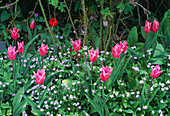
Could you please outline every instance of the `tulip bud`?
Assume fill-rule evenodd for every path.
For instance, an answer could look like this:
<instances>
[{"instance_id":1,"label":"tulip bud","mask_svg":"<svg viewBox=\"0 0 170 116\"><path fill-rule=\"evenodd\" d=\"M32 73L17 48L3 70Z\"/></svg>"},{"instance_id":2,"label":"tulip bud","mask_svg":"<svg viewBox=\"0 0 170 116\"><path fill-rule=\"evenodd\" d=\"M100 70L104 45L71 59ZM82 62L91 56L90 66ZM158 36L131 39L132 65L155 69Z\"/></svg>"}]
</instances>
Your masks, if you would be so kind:
<instances>
[{"instance_id":1,"label":"tulip bud","mask_svg":"<svg viewBox=\"0 0 170 116\"><path fill-rule=\"evenodd\" d=\"M30 25L30 28L33 29L35 28L35 23L34 19L33 19Z\"/></svg>"},{"instance_id":2,"label":"tulip bud","mask_svg":"<svg viewBox=\"0 0 170 116\"><path fill-rule=\"evenodd\" d=\"M154 19L152 27L152 31L155 32L157 32L159 27L159 22Z\"/></svg>"},{"instance_id":3,"label":"tulip bud","mask_svg":"<svg viewBox=\"0 0 170 116\"><path fill-rule=\"evenodd\" d=\"M10 30L12 37L14 40L18 39L18 35L19 29L18 31L16 27L12 30Z\"/></svg>"},{"instance_id":4,"label":"tulip bud","mask_svg":"<svg viewBox=\"0 0 170 116\"><path fill-rule=\"evenodd\" d=\"M145 33L149 33L151 29L151 23L148 22L150 21L146 21L145 24L145 28L144 29Z\"/></svg>"},{"instance_id":5,"label":"tulip bud","mask_svg":"<svg viewBox=\"0 0 170 116\"><path fill-rule=\"evenodd\" d=\"M23 53L24 51L24 41L20 43L18 42L17 41L18 47L18 51L19 53Z\"/></svg>"}]
</instances>

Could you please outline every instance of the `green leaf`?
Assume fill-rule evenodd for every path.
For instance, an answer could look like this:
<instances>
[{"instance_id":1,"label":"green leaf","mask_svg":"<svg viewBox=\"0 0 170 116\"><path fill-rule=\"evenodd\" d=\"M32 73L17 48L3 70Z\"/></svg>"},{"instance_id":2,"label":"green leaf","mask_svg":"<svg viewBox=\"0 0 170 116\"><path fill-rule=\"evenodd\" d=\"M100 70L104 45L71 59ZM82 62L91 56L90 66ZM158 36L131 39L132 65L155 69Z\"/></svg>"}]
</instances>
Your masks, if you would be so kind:
<instances>
[{"instance_id":1,"label":"green leaf","mask_svg":"<svg viewBox=\"0 0 170 116\"><path fill-rule=\"evenodd\" d=\"M138 38L137 27L136 26L132 28L128 36L127 40L128 46L132 46L136 44L138 42Z\"/></svg>"},{"instance_id":2,"label":"green leaf","mask_svg":"<svg viewBox=\"0 0 170 116\"><path fill-rule=\"evenodd\" d=\"M40 116L44 116L45 115L43 111L42 113L40 110L35 109L31 111L34 115Z\"/></svg>"},{"instance_id":3,"label":"green leaf","mask_svg":"<svg viewBox=\"0 0 170 116\"><path fill-rule=\"evenodd\" d=\"M128 113L132 113L134 112L130 109L126 110L124 110L124 112Z\"/></svg>"},{"instance_id":4,"label":"green leaf","mask_svg":"<svg viewBox=\"0 0 170 116\"><path fill-rule=\"evenodd\" d=\"M77 1L75 6L74 11L77 12L77 10L81 9L81 2L79 1Z\"/></svg>"},{"instance_id":5,"label":"green leaf","mask_svg":"<svg viewBox=\"0 0 170 116\"><path fill-rule=\"evenodd\" d=\"M1 15L1 22L2 22L9 19L10 18L10 14L6 12L8 11L4 10Z\"/></svg>"},{"instance_id":6,"label":"green leaf","mask_svg":"<svg viewBox=\"0 0 170 116\"><path fill-rule=\"evenodd\" d=\"M14 116L19 115L26 109L22 107L25 105L26 105L27 101L26 103L26 100L23 100L23 101L17 104L16 105L13 109L13 115L16 115Z\"/></svg>"},{"instance_id":7,"label":"green leaf","mask_svg":"<svg viewBox=\"0 0 170 116\"><path fill-rule=\"evenodd\" d=\"M158 88L156 88L153 92L151 97L147 100L146 104L148 104L149 106L149 104L155 96L158 90Z\"/></svg>"},{"instance_id":8,"label":"green leaf","mask_svg":"<svg viewBox=\"0 0 170 116\"><path fill-rule=\"evenodd\" d=\"M17 93L14 98L13 103L13 107L14 107L21 101L22 97L21 96L24 92L24 88L22 87Z\"/></svg>"},{"instance_id":9,"label":"green leaf","mask_svg":"<svg viewBox=\"0 0 170 116\"><path fill-rule=\"evenodd\" d=\"M86 95L85 95L91 104L100 115L101 116L102 116L102 111L101 113L102 110L100 106L99 108L99 105L91 100L91 98L90 98Z\"/></svg>"},{"instance_id":10,"label":"green leaf","mask_svg":"<svg viewBox=\"0 0 170 116\"><path fill-rule=\"evenodd\" d=\"M52 80L51 80L46 87L46 88L40 98L40 104L39 102L40 108L44 100L49 87L50 87Z\"/></svg>"},{"instance_id":11,"label":"green leaf","mask_svg":"<svg viewBox=\"0 0 170 116\"><path fill-rule=\"evenodd\" d=\"M29 106L30 104L33 109L38 109L37 106L38 105L25 95L23 95L25 99L29 104Z\"/></svg>"}]
</instances>

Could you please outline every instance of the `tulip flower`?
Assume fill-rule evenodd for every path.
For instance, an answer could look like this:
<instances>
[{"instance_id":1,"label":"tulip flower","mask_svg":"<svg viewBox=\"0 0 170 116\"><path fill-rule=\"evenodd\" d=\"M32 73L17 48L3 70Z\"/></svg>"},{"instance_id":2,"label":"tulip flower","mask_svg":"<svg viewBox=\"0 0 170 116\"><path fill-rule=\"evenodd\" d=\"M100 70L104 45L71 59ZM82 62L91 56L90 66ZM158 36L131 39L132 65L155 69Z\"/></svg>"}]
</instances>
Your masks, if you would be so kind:
<instances>
[{"instance_id":1,"label":"tulip flower","mask_svg":"<svg viewBox=\"0 0 170 116\"><path fill-rule=\"evenodd\" d=\"M120 55L122 51L121 46L118 44L116 44L112 49L112 56L115 58L119 58Z\"/></svg>"},{"instance_id":2,"label":"tulip flower","mask_svg":"<svg viewBox=\"0 0 170 116\"><path fill-rule=\"evenodd\" d=\"M94 51L93 52L93 47L91 51L89 50L88 49L89 57L89 58L91 62L95 62L99 53L98 48Z\"/></svg>"},{"instance_id":3,"label":"tulip flower","mask_svg":"<svg viewBox=\"0 0 170 116\"><path fill-rule=\"evenodd\" d=\"M16 53L17 55L18 49L15 53L15 47L16 49L15 45L13 48L10 44L10 48L9 46L7 54L10 60L14 60L16 57Z\"/></svg>"},{"instance_id":4,"label":"tulip flower","mask_svg":"<svg viewBox=\"0 0 170 116\"><path fill-rule=\"evenodd\" d=\"M33 19L30 25L30 28L33 29L35 28L35 23L34 19Z\"/></svg>"},{"instance_id":5,"label":"tulip flower","mask_svg":"<svg viewBox=\"0 0 170 116\"><path fill-rule=\"evenodd\" d=\"M124 53L127 49L127 41L126 40L122 43L120 40L120 44L122 53Z\"/></svg>"},{"instance_id":6,"label":"tulip flower","mask_svg":"<svg viewBox=\"0 0 170 116\"><path fill-rule=\"evenodd\" d=\"M57 19L53 18L52 17L49 21L50 26L52 27L56 27L57 23Z\"/></svg>"},{"instance_id":7,"label":"tulip flower","mask_svg":"<svg viewBox=\"0 0 170 116\"><path fill-rule=\"evenodd\" d=\"M41 56L45 56L47 53L47 51L48 45L46 45L42 43L41 42L41 46L39 50Z\"/></svg>"},{"instance_id":8,"label":"tulip flower","mask_svg":"<svg viewBox=\"0 0 170 116\"><path fill-rule=\"evenodd\" d=\"M151 70L151 77L154 78L160 77L159 76L163 71L164 70L160 71L160 67L161 66L157 65L154 67L155 68Z\"/></svg>"},{"instance_id":9,"label":"tulip flower","mask_svg":"<svg viewBox=\"0 0 170 116\"><path fill-rule=\"evenodd\" d=\"M79 39L80 40L75 40L75 43L74 41L70 41L72 42L74 51L79 51L81 48L81 40Z\"/></svg>"},{"instance_id":10,"label":"tulip flower","mask_svg":"<svg viewBox=\"0 0 170 116\"><path fill-rule=\"evenodd\" d=\"M33 70L33 73L35 76L36 83L40 85L44 83L45 77L45 73L46 75L45 71L44 67L42 70L38 69L36 74Z\"/></svg>"},{"instance_id":11,"label":"tulip flower","mask_svg":"<svg viewBox=\"0 0 170 116\"><path fill-rule=\"evenodd\" d=\"M152 31L155 32L157 32L159 27L159 22L154 19L152 27Z\"/></svg>"},{"instance_id":12,"label":"tulip flower","mask_svg":"<svg viewBox=\"0 0 170 116\"><path fill-rule=\"evenodd\" d=\"M14 40L18 39L18 35L19 29L18 31L16 27L12 30L10 30L12 37Z\"/></svg>"},{"instance_id":13,"label":"tulip flower","mask_svg":"<svg viewBox=\"0 0 170 116\"><path fill-rule=\"evenodd\" d=\"M148 21L146 21L145 24L145 28L144 29L145 33L149 33L151 29L151 23Z\"/></svg>"},{"instance_id":14,"label":"tulip flower","mask_svg":"<svg viewBox=\"0 0 170 116\"><path fill-rule=\"evenodd\" d=\"M19 53L23 53L24 51L24 41L20 42L22 43L17 42L18 46L18 51Z\"/></svg>"},{"instance_id":15,"label":"tulip flower","mask_svg":"<svg viewBox=\"0 0 170 116\"><path fill-rule=\"evenodd\" d=\"M107 65L106 68L102 65L102 71L100 75L100 77L102 81L107 81L108 80L111 73L113 69L114 68L110 68L110 70Z\"/></svg>"}]
</instances>

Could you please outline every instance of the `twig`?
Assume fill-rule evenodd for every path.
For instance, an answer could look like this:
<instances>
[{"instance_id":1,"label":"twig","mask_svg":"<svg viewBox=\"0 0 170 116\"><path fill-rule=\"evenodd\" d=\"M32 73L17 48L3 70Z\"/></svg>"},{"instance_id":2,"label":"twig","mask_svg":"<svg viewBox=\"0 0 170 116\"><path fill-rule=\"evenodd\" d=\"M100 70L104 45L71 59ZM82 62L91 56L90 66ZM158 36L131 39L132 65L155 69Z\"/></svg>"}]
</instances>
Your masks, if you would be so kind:
<instances>
[{"instance_id":1,"label":"twig","mask_svg":"<svg viewBox=\"0 0 170 116\"><path fill-rule=\"evenodd\" d=\"M66 0L64 0L65 5L70 19L72 25L75 32L76 37L78 40L78 35L75 28L74 24L71 17L69 9L67 5Z\"/></svg>"},{"instance_id":2,"label":"twig","mask_svg":"<svg viewBox=\"0 0 170 116\"><path fill-rule=\"evenodd\" d=\"M0 9L3 9L11 6L20 1L18 0L16 0L16 1L12 3L7 6L0 7Z\"/></svg>"}]
</instances>

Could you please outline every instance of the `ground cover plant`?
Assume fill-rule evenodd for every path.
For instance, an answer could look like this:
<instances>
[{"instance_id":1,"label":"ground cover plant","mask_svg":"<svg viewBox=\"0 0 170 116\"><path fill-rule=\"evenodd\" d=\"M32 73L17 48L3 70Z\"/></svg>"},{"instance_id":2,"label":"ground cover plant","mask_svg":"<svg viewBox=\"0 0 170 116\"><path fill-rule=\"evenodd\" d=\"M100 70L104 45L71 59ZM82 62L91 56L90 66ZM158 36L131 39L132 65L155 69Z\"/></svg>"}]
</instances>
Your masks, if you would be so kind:
<instances>
[{"instance_id":1,"label":"ground cover plant","mask_svg":"<svg viewBox=\"0 0 170 116\"><path fill-rule=\"evenodd\" d=\"M17 115L30 116L34 115L57 116L148 116L169 116L170 102L170 47L170 10L167 8L166 1L161 2L157 9L152 10L152 2L157 6L158 2L147 0L147 2L127 0L114 1L110 0L100 0L90 1L86 0L70 1L49 0L45 1L38 0L32 1L31 5L26 7L24 1L18 0L14 1L10 0L9 1L1 2L0 13L0 71L0 115L4 116L8 115L19 116ZM26 15L24 14L27 10L22 7L28 8L34 6ZM161 9L163 12L158 11Z\"/></svg>"}]
</instances>

